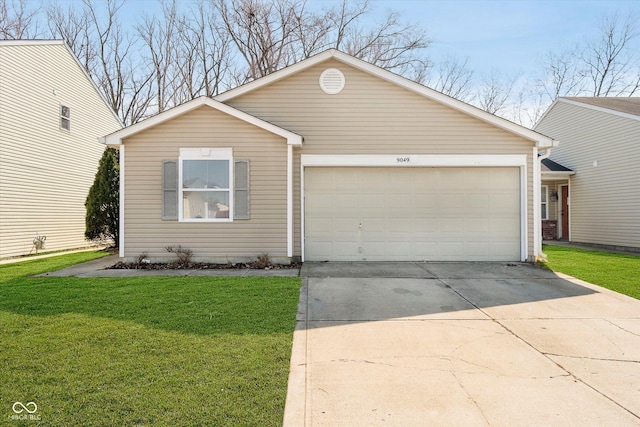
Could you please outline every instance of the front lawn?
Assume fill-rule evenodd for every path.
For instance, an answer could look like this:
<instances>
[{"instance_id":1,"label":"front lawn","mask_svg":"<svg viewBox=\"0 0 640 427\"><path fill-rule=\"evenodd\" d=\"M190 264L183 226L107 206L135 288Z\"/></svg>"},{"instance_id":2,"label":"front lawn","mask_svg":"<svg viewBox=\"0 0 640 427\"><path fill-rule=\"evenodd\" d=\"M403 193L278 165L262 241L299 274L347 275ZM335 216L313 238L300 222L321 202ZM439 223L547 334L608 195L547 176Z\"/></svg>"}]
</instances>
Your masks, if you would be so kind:
<instances>
[{"instance_id":1,"label":"front lawn","mask_svg":"<svg viewBox=\"0 0 640 427\"><path fill-rule=\"evenodd\" d=\"M299 278L236 278L180 277L101 278L97 279L30 277L26 276L56 269L99 256L94 253L82 253L0 266L0 416L14 425L33 425L34 421L13 421L13 402L35 402L41 425L88 426L219 426L281 426L286 393L291 346L300 285Z\"/></svg>"},{"instance_id":2,"label":"front lawn","mask_svg":"<svg viewBox=\"0 0 640 427\"><path fill-rule=\"evenodd\" d=\"M580 279L635 298L640 299L640 256L616 254L561 246L546 245L543 250L548 259L546 266L554 271L561 272Z\"/></svg>"}]
</instances>

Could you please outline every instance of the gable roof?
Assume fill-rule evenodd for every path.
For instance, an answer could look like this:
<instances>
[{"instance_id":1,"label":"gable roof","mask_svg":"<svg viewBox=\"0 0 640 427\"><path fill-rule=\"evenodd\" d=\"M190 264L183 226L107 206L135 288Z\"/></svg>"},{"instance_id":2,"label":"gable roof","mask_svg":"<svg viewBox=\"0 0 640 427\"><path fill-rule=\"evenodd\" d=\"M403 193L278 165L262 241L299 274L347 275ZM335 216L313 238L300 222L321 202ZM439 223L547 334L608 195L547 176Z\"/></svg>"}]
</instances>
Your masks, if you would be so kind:
<instances>
[{"instance_id":1,"label":"gable roof","mask_svg":"<svg viewBox=\"0 0 640 427\"><path fill-rule=\"evenodd\" d=\"M638 116L640 116L640 97L564 97L560 100L567 101L571 101L620 112Z\"/></svg>"},{"instance_id":2,"label":"gable roof","mask_svg":"<svg viewBox=\"0 0 640 427\"><path fill-rule=\"evenodd\" d=\"M201 96L185 103L165 111L145 120L117 131L102 138L100 141L110 146L117 146L121 145L123 139L134 135L155 126L180 116L196 109L202 106L206 106L251 124L272 133L280 136L286 139L289 145L302 145L303 138L301 136L246 113L227 105L205 96Z\"/></svg>"},{"instance_id":3,"label":"gable roof","mask_svg":"<svg viewBox=\"0 0 640 427\"><path fill-rule=\"evenodd\" d=\"M246 84L230 90L214 97L216 101L225 102L278 81L307 69L327 60L334 59L348 65L418 94L451 108L534 142L541 148L556 146L553 139L534 131L507 120L486 112L478 108L391 72L342 52L335 49L330 49L297 63Z\"/></svg>"},{"instance_id":4,"label":"gable roof","mask_svg":"<svg viewBox=\"0 0 640 427\"><path fill-rule=\"evenodd\" d=\"M561 97L556 99L535 124L533 128L536 129L538 126L554 108L559 103L563 103L589 109L633 120L640 121L640 97Z\"/></svg>"},{"instance_id":5,"label":"gable roof","mask_svg":"<svg viewBox=\"0 0 640 427\"><path fill-rule=\"evenodd\" d=\"M122 128L124 124L113 109L111 105L90 76L84 67L80 62L67 43L63 40L50 40L20 39L18 40L0 40L0 48L3 46L58 46L62 45L73 59L78 67L92 86L96 93L104 103Z\"/></svg>"}]
</instances>

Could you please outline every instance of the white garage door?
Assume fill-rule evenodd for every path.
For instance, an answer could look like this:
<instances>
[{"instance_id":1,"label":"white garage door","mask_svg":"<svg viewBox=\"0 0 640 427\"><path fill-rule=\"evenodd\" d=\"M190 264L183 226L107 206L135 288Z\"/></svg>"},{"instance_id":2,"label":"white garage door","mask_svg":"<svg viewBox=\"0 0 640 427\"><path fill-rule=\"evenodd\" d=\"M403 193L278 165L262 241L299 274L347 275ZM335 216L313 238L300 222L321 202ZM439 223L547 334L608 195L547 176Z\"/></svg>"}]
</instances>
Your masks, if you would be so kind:
<instances>
[{"instance_id":1,"label":"white garage door","mask_svg":"<svg viewBox=\"0 0 640 427\"><path fill-rule=\"evenodd\" d=\"M305 259L309 261L416 261L427 260L450 261L509 261L520 260L520 172L518 167L404 168L362 167L306 167L305 172Z\"/></svg>"}]
</instances>

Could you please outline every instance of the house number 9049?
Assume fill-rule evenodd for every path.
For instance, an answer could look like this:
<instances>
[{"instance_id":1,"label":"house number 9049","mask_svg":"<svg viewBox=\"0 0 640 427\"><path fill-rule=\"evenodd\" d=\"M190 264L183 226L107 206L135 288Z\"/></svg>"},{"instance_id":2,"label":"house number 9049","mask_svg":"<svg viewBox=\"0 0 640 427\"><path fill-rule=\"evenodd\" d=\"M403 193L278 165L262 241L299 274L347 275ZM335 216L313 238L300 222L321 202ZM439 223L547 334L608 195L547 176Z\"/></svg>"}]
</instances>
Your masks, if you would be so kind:
<instances>
[{"instance_id":1,"label":"house number 9049","mask_svg":"<svg viewBox=\"0 0 640 427\"><path fill-rule=\"evenodd\" d=\"M407 164L411 162L411 158L407 156L405 157L398 157L396 158L396 162L399 164Z\"/></svg>"}]
</instances>

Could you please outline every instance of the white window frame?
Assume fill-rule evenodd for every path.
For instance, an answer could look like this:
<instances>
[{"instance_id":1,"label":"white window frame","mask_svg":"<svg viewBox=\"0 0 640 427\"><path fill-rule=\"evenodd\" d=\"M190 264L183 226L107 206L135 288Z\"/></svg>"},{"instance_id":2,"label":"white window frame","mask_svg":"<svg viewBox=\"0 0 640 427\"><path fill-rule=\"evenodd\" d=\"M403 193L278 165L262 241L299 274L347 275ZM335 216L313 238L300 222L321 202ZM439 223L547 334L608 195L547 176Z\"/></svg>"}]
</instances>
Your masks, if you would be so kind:
<instances>
[{"instance_id":1,"label":"white window frame","mask_svg":"<svg viewBox=\"0 0 640 427\"><path fill-rule=\"evenodd\" d=\"M59 108L59 126L61 130L65 131L70 132L71 124L71 120L70 107L66 105L60 103ZM63 109L67 109L68 115L66 116L63 115ZM68 124L68 128L63 127L63 121L66 121Z\"/></svg>"},{"instance_id":2,"label":"white window frame","mask_svg":"<svg viewBox=\"0 0 640 427\"><path fill-rule=\"evenodd\" d=\"M540 200L541 208L543 204L545 209L541 209L541 220L549 220L549 198L548 185L542 185L541 188L541 195ZM543 200L544 197L544 202Z\"/></svg>"},{"instance_id":3,"label":"white window frame","mask_svg":"<svg viewBox=\"0 0 640 427\"><path fill-rule=\"evenodd\" d=\"M185 222L208 223L215 222L233 222L234 190L234 165L232 148L181 148L178 163L178 222ZM229 195L229 218L184 218L184 202L183 173L183 162L191 160L225 160L229 162L229 189L215 189L217 191L227 191ZM194 191L212 191L213 189L202 189ZM189 192L195 189L185 189Z\"/></svg>"}]
</instances>

